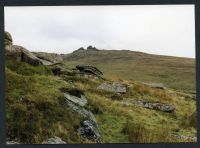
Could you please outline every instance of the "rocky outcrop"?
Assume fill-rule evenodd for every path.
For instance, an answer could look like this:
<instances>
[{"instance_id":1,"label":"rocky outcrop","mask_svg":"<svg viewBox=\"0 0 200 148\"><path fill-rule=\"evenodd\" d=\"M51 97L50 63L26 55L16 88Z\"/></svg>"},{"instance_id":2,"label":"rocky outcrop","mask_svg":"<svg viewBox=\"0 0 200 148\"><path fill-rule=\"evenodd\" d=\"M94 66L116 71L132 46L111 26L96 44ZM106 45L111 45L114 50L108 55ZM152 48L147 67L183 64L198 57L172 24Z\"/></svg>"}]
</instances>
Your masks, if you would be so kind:
<instances>
[{"instance_id":1,"label":"rocky outcrop","mask_svg":"<svg viewBox=\"0 0 200 148\"><path fill-rule=\"evenodd\" d=\"M47 140L42 142L42 144L68 144L60 138L56 136L55 137L47 139Z\"/></svg>"},{"instance_id":2,"label":"rocky outcrop","mask_svg":"<svg viewBox=\"0 0 200 148\"><path fill-rule=\"evenodd\" d=\"M96 88L99 89L104 90L117 93L126 93L127 91L127 85L115 82L105 82L103 83L99 86Z\"/></svg>"},{"instance_id":3,"label":"rocky outcrop","mask_svg":"<svg viewBox=\"0 0 200 148\"><path fill-rule=\"evenodd\" d=\"M33 52L35 56L39 58L43 64L44 65L52 65L59 64L63 62L63 59L61 55L59 54L53 53L39 52Z\"/></svg>"},{"instance_id":4,"label":"rocky outcrop","mask_svg":"<svg viewBox=\"0 0 200 148\"><path fill-rule=\"evenodd\" d=\"M5 45L6 55L7 57L14 60L25 62L32 65L36 66L42 64L39 58L38 58L33 54L23 47L22 46L14 45L7 45L6 47Z\"/></svg>"},{"instance_id":5,"label":"rocky outcrop","mask_svg":"<svg viewBox=\"0 0 200 148\"><path fill-rule=\"evenodd\" d=\"M97 68L93 66L83 65L77 65L76 67L81 73L93 75L103 79L103 78L102 75L103 77L103 72L101 71Z\"/></svg>"},{"instance_id":6,"label":"rocky outcrop","mask_svg":"<svg viewBox=\"0 0 200 148\"><path fill-rule=\"evenodd\" d=\"M82 91L75 89L71 89L73 90L69 90L63 94L66 99L65 101L69 108L73 111L78 113L82 116L83 116L85 120L81 121L80 126L80 127L78 130L79 133L82 138L86 138L93 141L97 143L99 143L99 140L100 136L99 131L96 120L92 112L87 110L85 107L87 103L87 100Z\"/></svg>"},{"instance_id":7,"label":"rocky outcrop","mask_svg":"<svg viewBox=\"0 0 200 148\"><path fill-rule=\"evenodd\" d=\"M10 33L9 32L5 32L4 37L4 42L5 46L8 45L12 45L13 43L12 37Z\"/></svg>"},{"instance_id":8,"label":"rocky outcrop","mask_svg":"<svg viewBox=\"0 0 200 148\"><path fill-rule=\"evenodd\" d=\"M176 108L172 105L164 103L155 102L151 102L140 100L128 100L121 103L128 106L138 106L143 107L149 109L157 110L165 112L169 112L170 113L174 111L175 109Z\"/></svg>"},{"instance_id":9,"label":"rocky outcrop","mask_svg":"<svg viewBox=\"0 0 200 148\"><path fill-rule=\"evenodd\" d=\"M90 45L90 46L87 47L87 51L98 51L98 49L97 48Z\"/></svg>"},{"instance_id":10,"label":"rocky outcrop","mask_svg":"<svg viewBox=\"0 0 200 148\"><path fill-rule=\"evenodd\" d=\"M83 138L87 138L88 139L97 142L95 143L100 143L99 136L100 138L100 135L96 122L95 122L92 120L86 120L82 122L81 121L81 126L78 130L78 131Z\"/></svg>"},{"instance_id":11,"label":"rocky outcrop","mask_svg":"<svg viewBox=\"0 0 200 148\"><path fill-rule=\"evenodd\" d=\"M58 54L53 53L37 52L33 52L33 53L21 46L15 45L13 45L13 42L11 34L9 32L5 32L5 39L4 39L6 55L9 59L11 59L19 61L26 62L27 63L35 66L43 64L44 65L54 65L59 64L63 62L63 56Z\"/></svg>"},{"instance_id":12,"label":"rocky outcrop","mask_svg":"<svg viewBox=\"0 0 200 148\"><path fill-rule=\"evenodd\" d=\"M153 88L162 89L166 89L166 87L161 83L143 83L143 84Z\"/></svg>"},{"instance_id":13,"label":"rocky outcrop","mask_svg":"<svg viewBox=\"0 0 200 148\"><path fill-rule=\"evenodd\" d=\"M80 47L80 48L74 51L72 52L74 53L76 53L81 52L86 50L82 47Z\"/></svg>"},{"instance_id":14,"label":"rocky outcrop","mask_svg":"<svg viewBox=\"0 0 200 148\"><path fill-rule=\"evenodd\" d=\"M11 59L24 62L28 63L32 65L40 65L41 63L40 59L36 57L33 53L29 52L28 50L21 46L15 45L13 45L12 41L13 42L11 34L7 32L5 32L5 37L4 41L5 45L5 49L6 57L9 57L7 58Z\"/></svg>"}]
</instances>

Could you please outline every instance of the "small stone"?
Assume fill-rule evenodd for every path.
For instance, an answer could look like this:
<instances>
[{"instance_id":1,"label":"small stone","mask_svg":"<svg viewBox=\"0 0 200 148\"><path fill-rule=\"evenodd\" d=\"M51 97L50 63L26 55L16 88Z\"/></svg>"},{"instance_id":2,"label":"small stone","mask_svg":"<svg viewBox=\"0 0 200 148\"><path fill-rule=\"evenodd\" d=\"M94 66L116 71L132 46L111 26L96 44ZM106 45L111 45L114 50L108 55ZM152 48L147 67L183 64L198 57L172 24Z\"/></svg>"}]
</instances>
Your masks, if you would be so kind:
<instances>
[{"instance_id":1,"label":"small stone","mask_svg":"<svg viewBox=\"0 0 200 148\"><path fill-rule=\"evenodd\" d=\"M149 102L141 100L128 100L122 103L122 104L130 106L134 105L137 106L143 107L149 109L157 110L165 112L169 112L170 113L174 111L175 109L176 108L172 105L164 103L156 102Z\"/></svg>"},{"instance_id":2,"label":"small stone","mask_svg":"<svg viewBox=\"0 0 200 148\"><path fill-rule=\"evenodd\" d=\"M99 89L104 90L117 93L126 93L127 91L127 86L124 84L119 83L115 82L111 83L112 82L105 82L103 83L99 86L96 88Z\"/></svg>"},{"instance_id":3,"label":"small stone","mask_svg":"<svg viewBox=\"0 0 200 148\"><path fill-rule=\"evenodd\" d=\"M68 144L60 138L56 136L54 138L50 138L45 141L42 142L42 144Z\"/></svg>"}]
</instances>

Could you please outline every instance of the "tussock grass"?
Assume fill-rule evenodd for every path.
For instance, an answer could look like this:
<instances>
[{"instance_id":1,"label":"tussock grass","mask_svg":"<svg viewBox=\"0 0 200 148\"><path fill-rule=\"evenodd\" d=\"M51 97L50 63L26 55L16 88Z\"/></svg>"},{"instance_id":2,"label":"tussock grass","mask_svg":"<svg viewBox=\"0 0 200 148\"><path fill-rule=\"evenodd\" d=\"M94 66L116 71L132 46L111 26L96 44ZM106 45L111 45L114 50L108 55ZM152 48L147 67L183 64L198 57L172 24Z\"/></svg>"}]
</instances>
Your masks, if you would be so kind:
<instances>
[{"instance_id":1,"label":"tussock grass","mask_svg":"<svg viewBox=\"0 0 200 148\"><path fill-rule=\"evenodd\" d=\"M148 96L154 97L154 102L156 97L159 101L165 102L163 101L168 102L172 101L172 99L173 99L171 95L170 95L164 90L151 88L142 84L138 84L134 86L134 90L140 94L144 96L150 95Z\"/></svg>"},{"instance_id":2,"label":"tussock grass","mask_svg":"<svg viewBox=\"0 0 200 148\"><path fill-rule=\"evenodd\" d=\"M126 124L126 126L124 130L123 131L129 135L129 140L134 143L159 143L168 141L169 143L170 139L169 130L167 127L164 127L156 131L152 131L150 128L145 126L144 124L132 122L133 121L128 120Z\"/></svg>"},{"instance_id":3,"label":"tussock grass","mask_svg":"<svg viewBox=\"0 0 200 148\"><path fill-rule=\"evenodd\" d=\"M24 62L14 61L10 59L7 59L6 62L6 67L15 72L19 74L31 76L36 74L43 75L53 75L52 71L47 67L42 65L38 66L32 66Z\"/></svg>"},{"instance_id":4,"label":"tussock grass","mask_svg":"<svg viewBox=\"0 0 200 148\"><path fill-rule=\"evenodd\" d=\"M192 128L190 127L195 128L197 128L197 116L196 111L192 111L194 112L190 112L185 114L183 122L182 121L181 126L183 126L185 128Z\"/></svg>"},{"instance_id":5,"label":"tussock grass","mask_svg":"<svg viewBox=\"0 0 200 148\"><path fill-rule=\"evenodd\" d=\"M66 105L64 101L63 95L58 88L65 87L66 84L59 80L55 77L51 76L38 75L34 75L30 76L18 74L6 68L6 108L7 132L7 136L10 140L14 140L29 144L34 143L40 143L44 140L53 136L57 136L62 135L62 138L67 142L80 142L79 136L76 133L76 127L78 126L81 119L78 114L72 113Z\"/></svg>"}]
</instances>

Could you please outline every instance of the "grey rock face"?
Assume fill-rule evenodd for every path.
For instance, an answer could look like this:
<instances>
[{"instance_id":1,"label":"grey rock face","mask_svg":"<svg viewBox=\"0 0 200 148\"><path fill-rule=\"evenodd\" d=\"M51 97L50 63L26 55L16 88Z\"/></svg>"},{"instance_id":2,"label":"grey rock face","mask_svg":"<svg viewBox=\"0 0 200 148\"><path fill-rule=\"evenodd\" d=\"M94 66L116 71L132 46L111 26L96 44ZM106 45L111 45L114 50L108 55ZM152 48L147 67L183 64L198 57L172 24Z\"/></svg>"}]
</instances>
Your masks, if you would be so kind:
<instances>
[{"instance_id":1,"label":"grey rock face","mask_svg":"<svg viewBox=\"0 0 200 148\"><path fill-rule=\"evenodd\" d=\"M86 138L95 142L99 143L99 138L100 136L99 131L96 120L92 112L84 108L84 107L87 103L87 99L86 98L82 92L78 90L72 90L68 91L66 92L68 93L64 93L64 95L66 99L65 101L69 108L73 111L78 113L86 119L80 123L80 127L78 130L79 133L82 138Z\"/></svg>"},{"instance_id":2,"label":"grey rock face","mask_svg":"<svg viewBox=\"0 0 200 148\"><path fill-rule=\"evenodd\" d=\"M129 100L122 103L122 104L126 105L131 106L133 105L142 107L150 109L157 110L165 112L173 112L175 109L176 108L172 105L164 103L150 102L139 100Z\"/></svg>"},{"instance_id":3,"label":"grey rock face","mask_svg":"<svg viewBox=\"0 0 200 148\"><path fill-rule=\"evenodd\" d=\"M97 126L96 122L95 122L91 120L86 120L82 122L81 121L81 126L78 130L78 131L82 137L89 139L96 142L97 143L98 143L101 141L99 140L100 136L99 131Z\"/></svg>"},{"instance_id":4,"label":"grey rock face","mask_svg":"<svg viewBox=\"0 0 200 148\"><path fill-rule=\"evenodd\" d=\"M78 105L72 102L67 99L65 101L68 106L69 106L71 110L78 113L84 117L85 118L92 120L96 122L96 120L92 112L85 109L85 108Z\"/></svg>"},{"instance_id":5,"label":"grey rock face","mask_svg":"<svg viewBox=\"0 0 200 148\"><path fill-rule=\"evenodd\" d=\"M80 96L76 96L72 94L69 92L65 93L64 92L64 97L74 103L80 105L78 106L82 106L82 107L86 105L87 104L87 100L83 94L80 94Z\"/></svg>"},{"instance_id":6,"label":"grey rock face","mask_svg":"<svg viewBox=\"0 0 200 148\"><path fill-rule=\"evenodd\" d=\"M113 82L114 83L107 82L102 83L99 87L98 85L97 89L99 89L109 91L117 93L126 93L127 91L127 86L124 84Z\"/></svg>"},{"instance_id":7,"label":"grey rock face","mask_svg":"<svg viewBox=\"0 0 200 148\"><path fill-rule=\"evenodd\" d=\"M4 35L4 44L7 45L12 45L13 43L12 37L10 33L9 32L5 32Z\"/></svg>"},{"instance_id":8,"label":"grey rock face","mask_svg":"<svg viewBox=\"0 0 200 148\"><path fill-rule=\"evenodd\" d=\"M102 72L97 68L93 66L83 65L77 65L76 68L81 72L85 74L89 74L94 75L98 77L103 79L102 76L103 76L103 72Z\"/></svg>"},{"instance_id":9,"label":"grey rock face","mask_svg":"<svg viewBox=\"0 0 200 148\"><path fill-rule=\"evenodd\" d=\"M43 59L39 59L43 65L49 66L47 65L53 65L53 63Z\"/></svg>"},{"instance_id":10,"label":"grey rock face","mask_svg":"<svg viewBox=\"0 0 200 148\"><path fill-rule=\"evenodd\" d=\"M161 83L142 83L150 87L160 89L166 89L166 87Z\"/></svg>"},{"instance_id":11,"label":"grey rock face","mask_svg":"<svg viewBox=\"0 0 200 148\"><path fill-rule=\"evenodd\" d=\"M14 45L8 45L10 46L5 46L6 52L6 56L11 58L12 59L19 61L22 61L35 66L42 64L40 60L33 54L23 47L22 46Z\"/></svg>"},{"instance_id":12,"label":"grey rock face","mask_svg":"<svg viewBox=\"0 0 200 148\"><path fill-rule=\"evenodd\" d=\"M54 138L50 138L45 141L42 142L42 144L68 144L60 138L56 136Z\"/></svg>"},{"instance_id":13,"label":"grey rock face","mask_svg":"<svg viewBox=\"0 0 200 148\"><path fill-rule=\"evenodd\" d=\"M28 51L28 50L21 46L15 45L12 44L13 41L12 38L11 34L7 32L5 32L5 40L4 38L5 46L6 56L14 60L21 61L28 63L32 65L37 65L41 64L41 61L32 53Z\"/></svg>"},{"instance_id":14,"label":"grey rock face","mask_svg":"<svg viewBox=\"0 0 200 148\"><path fill-rule=\"evenodd\" d=\"M35 56L39 58L43 64L44 65L52 65L56 64L64 62L63 61L63 57L59 54L53 53L39 52L33 52Z\"/></svg>"}]
</instances>

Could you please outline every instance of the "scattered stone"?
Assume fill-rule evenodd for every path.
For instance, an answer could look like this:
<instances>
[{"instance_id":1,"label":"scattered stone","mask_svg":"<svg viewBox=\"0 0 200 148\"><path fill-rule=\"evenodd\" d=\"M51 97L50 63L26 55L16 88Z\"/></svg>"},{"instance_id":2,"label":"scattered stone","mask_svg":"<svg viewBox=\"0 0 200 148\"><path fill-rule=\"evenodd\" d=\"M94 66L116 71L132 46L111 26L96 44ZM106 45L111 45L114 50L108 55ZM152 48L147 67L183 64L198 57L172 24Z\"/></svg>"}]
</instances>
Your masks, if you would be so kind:
<instances>
[{"instance_id":1,"label":"scattered stone","mask_svg":"<svg viewBox=\"0 0 200 148\"><path fill-rule=\"evenodd\" d=\"M177 134L173 135L175 138L186 141L190 141L197 142L197 137L190 136L180 135L175 135Z\"/></svg>"},{"instance_id":2,"label":"scattered stone","mask_svg":"<svg viewBox=\"0 0 200 148\"><path fill-rule=\"evenodd\" d=\"M176 108L172 105L164 103L154 102L150 102L139 100L126 100L128 101L124 101L122 104L126 105L131 106L133 105L142 107L150 109L157 110L165 112L169 112L170 113L174 111L175 109Z\"/></svg>"},{"instance_id":3,"label":"scattered stone","mask_svg":"<svg viewBox=\"0 0 200 148\"><path fill-rule=\"evenodd\" d=\"M87 104L87 100L82 91L75 89L73 89L69 91L65 93L64 92L64 97L74 103L80 105L78 106L82 106L82 107L86 105Z\"/></svg>"},{"instance_id":4,"label":"scattered stone","mask_svg":"<svg viewBox=\"0 0 200 148\"><path fill-rule=\"evenodd\" d=\"M153 88L162 89L166 89L166 87L161 83L143 83L143 84Z\"/></svg>"},{"instance_id":5,"label":"scattered stone","mask_svg":"<svg viewBox=\"0 0 200 148\"><path fill-rule=\"evenodd\" d=\"M77 65L76 68L81 72L85 74L89 74L94 75L98 77L103 79L102 76L103 76L103 72L102 72L97 68L93 66L83 65Z\"/></svg>"},{"instance_id":6,"label":"scattered stone","mask_svg":"<svg viewBox=\"0 0 200 148\"><path fill-rule=\"evenodd\" d=\"M96 122L95 122L91 120L86 120L82 122L81 121L81 126L78 130L78 131L81 136L81 137L86 138L90 140L97 142L95 143L100 143L99 137L100 139L100 135Z\"/></svg>"},{"instance_id":7,"label":"scattered stone","mask_svg":"<svg viewBox=\"0 0 200 148\"><path fill-rule=\"evenodd\" d=\"M112 82L105 82L103 83L99 86L96 88L99 89L104 90L117 93L126 93L127 91L127 85L115 82L111 83Z\"/></svg>"},{"instance_id":8,"label":"scattered stone","mask_svg":"<svg viewBox=\"0 0 200 148\"><path fill-rule=\"evenodd\" d=\"M16 145L14 144L21 144L15 141L6 141L6 144L9 145L14 145L12 144Z\"/></svg>"},{"instance_id":9,"label":"scattered stone","mask_svg":"<svg viewBox=\"0 0 200 148\"><path fill-rule=\"evenodd\" d=\"M42 142L42 144L68 144L60 138L56 136L54 138L50 138L45 141Z\"/></svg>"}]
</instances>

